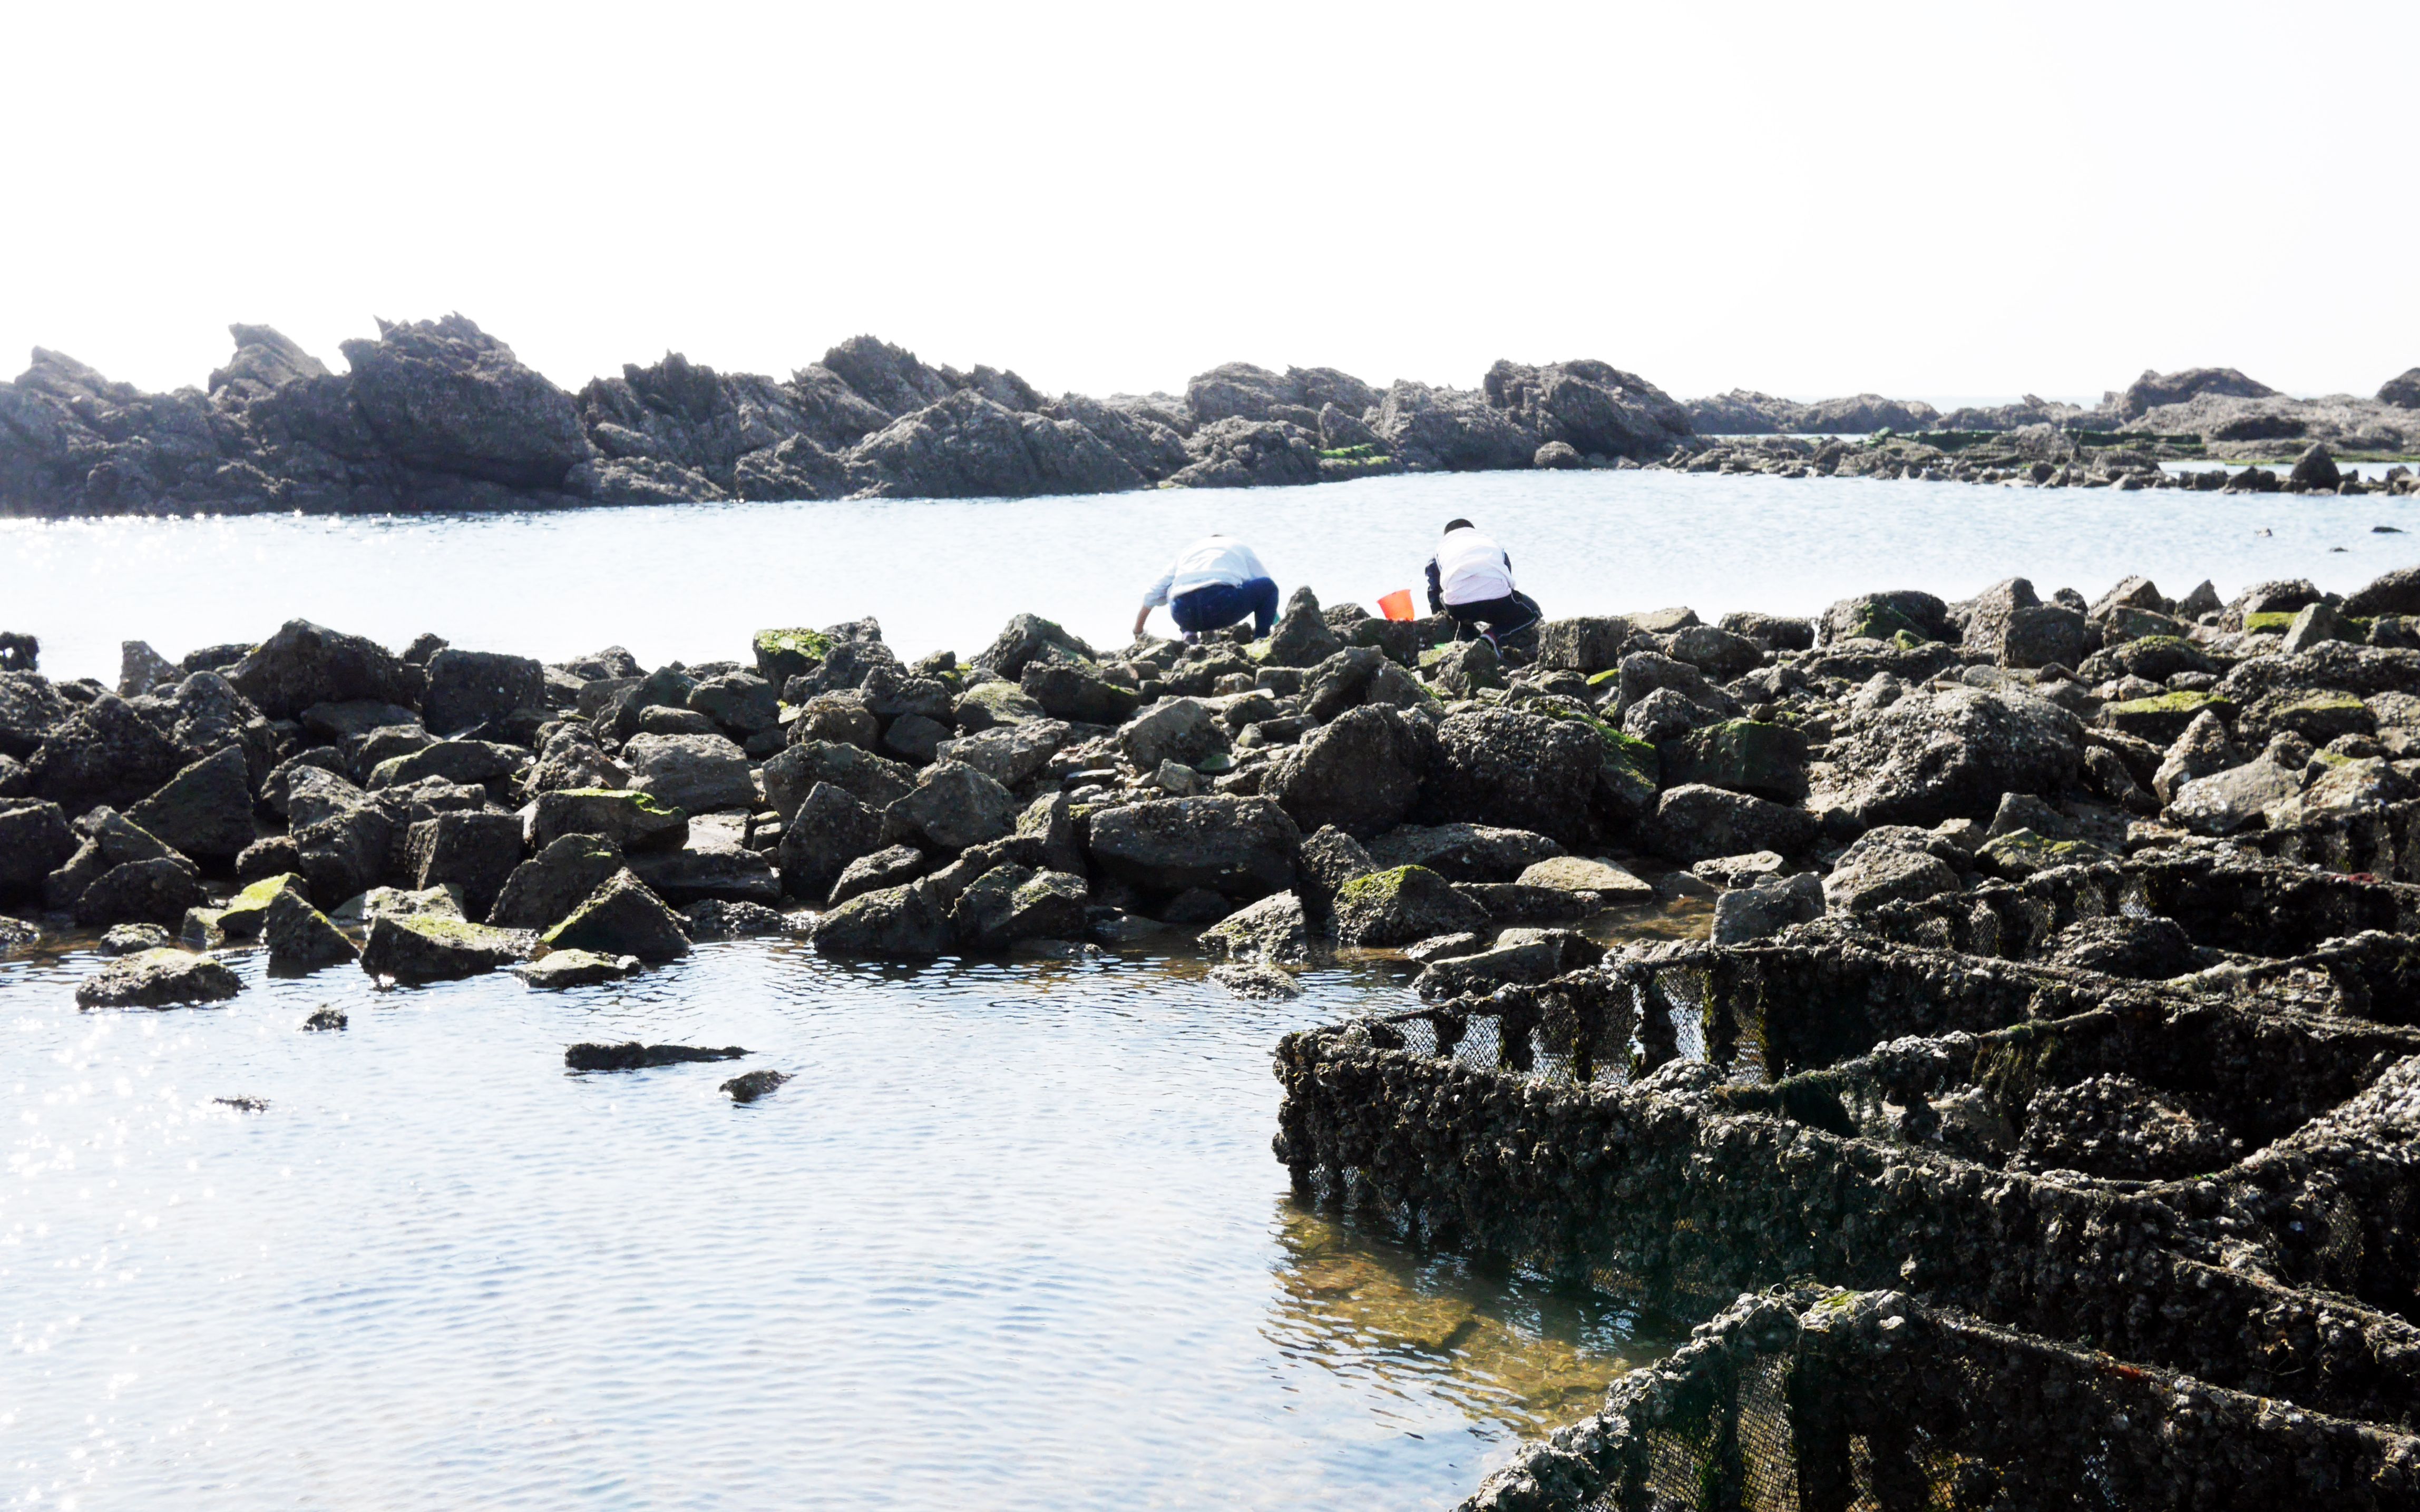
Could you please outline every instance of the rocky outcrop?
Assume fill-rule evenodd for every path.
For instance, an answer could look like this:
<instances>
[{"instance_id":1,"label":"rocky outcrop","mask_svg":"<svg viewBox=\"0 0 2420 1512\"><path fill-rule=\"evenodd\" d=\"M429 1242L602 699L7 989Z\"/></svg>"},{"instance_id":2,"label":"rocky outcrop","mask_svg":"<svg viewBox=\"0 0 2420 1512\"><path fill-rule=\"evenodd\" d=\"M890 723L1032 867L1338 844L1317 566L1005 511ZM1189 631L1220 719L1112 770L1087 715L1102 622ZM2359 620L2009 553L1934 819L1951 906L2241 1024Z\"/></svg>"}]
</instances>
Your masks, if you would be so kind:
<instances>
[{"instance_id":1,"label":"rocky outcrop","mask_svg":"<svg viewBox=\"0 0 2420 1512\"><path fill-rule=\"evenodd\" d=\"M1659 388L1636 375L1590 359L1531 367L1499 360L1487 373L1481 384L1489 406L1506 412L1541 443L1561 443L1582 457L1646 459L1662 455L1692 433L1690 415Z\"/></svg>"},{"instance_id":2,"label":"rocky outcrop","mask_svg":"<svg viewBox=\"0 0 2420 1512\"><path fill-rule=\"evenodd\" d=\"M2138 420L2156 409L2187 403L2204 395L2257 399L2276 396L2277 391L2234 369L2205 367L2163 374L2148 370L2116 397L2113 408L2119 419Z\"/></svg>"},{"instance_id":3,"label":"rocky outcrop","mask_svg":"<svg viewBox=\"0 0 2420 1512\"><path fill-rule=\"evenodd\" d=\"M1794 401L1748 390L1734 390L1725 394L1695 400L1680 408L1689 428L1702 435L1776 434L1867 434L1886 429L1904 432L1942 428L1944 417L1928 402L1893 400L1872 393L1812 402Z\"/></svg>"}]
</instances>

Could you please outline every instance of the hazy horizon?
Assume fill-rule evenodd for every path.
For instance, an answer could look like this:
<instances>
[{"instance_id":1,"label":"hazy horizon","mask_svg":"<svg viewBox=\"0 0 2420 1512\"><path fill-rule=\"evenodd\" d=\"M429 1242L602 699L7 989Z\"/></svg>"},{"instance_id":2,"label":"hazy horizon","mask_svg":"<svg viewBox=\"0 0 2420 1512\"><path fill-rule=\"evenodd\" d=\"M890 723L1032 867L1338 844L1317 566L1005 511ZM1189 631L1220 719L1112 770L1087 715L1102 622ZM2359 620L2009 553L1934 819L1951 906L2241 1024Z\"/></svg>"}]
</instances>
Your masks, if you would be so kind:
<instances>
[{"instance_id":1,"label":"hazy horizon","mask_svg":"<svg viewBox=\"0 0 2420 1512\"><path fill-rule=\"evenodd\" d=\"M1816 16L1800 8L1225 8L1217 12L993 9L272 8L25 13L0 73L19 120L42 125L17 159L1 255L0 373L39 344L150 390L199 384L229 355L228 321L270 323L330 363L374 321L467 314L566 388L673 350L724 370L785 374L852 333L871 332L940 364L1011 366L1045 392L1152 392L1227 360L1472 385L1493 360L1605 359L1686 398L1745 387L1796 397L2097 396L2149 369L2230 365L2290 393L2367 393L2420 361L2420 281L2410 276L2399 93L2361 60L2420 56L2420 8L2343 1L2303 7L1869 6Z\"/></svg>"}]
</instances>

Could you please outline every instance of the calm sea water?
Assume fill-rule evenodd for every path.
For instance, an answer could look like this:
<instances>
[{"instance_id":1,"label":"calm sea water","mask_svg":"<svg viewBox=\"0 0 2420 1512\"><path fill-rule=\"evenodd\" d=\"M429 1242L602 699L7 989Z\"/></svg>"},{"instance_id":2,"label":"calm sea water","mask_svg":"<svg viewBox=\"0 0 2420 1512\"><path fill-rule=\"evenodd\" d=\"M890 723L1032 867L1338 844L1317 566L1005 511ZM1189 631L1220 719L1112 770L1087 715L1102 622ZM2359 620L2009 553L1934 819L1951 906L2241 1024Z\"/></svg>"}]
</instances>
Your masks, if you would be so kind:
<instances>
[{"instance_id":1,"label":"calm sea water","mask_svg":"<svg viewBox=\"0 0 2420 1512\"><path fill-rule=\"evenodd\" d=\"M303 616L398 645L429 629L462 646L557 659L620 642L646 664L742 657L754 628L876 616L904 653L980 650L1013 612L1042 611L1102 644L1124 644L1141 592L1187 540L1216 529L1249 539L1287 590L1307 582L1327 602L1362 601L1415 584L1444 520L1467 515L1506 543L1522 586L1555 615L1689 605L1708 618L1738 609L1805 614L1854 592L1910 586L1959 597L2009 575L2096 594L2128 573L2147 573L2175 596L2207 577L2226 594L2257 579L2305 576L2338 591L2420 558L2412 536L2371 533L2381 523L2420 530L2413 500L2017 489L1863 479L1785 479L1634 471L1428 475L1297 488L1186 491L1020 501L805 502L603 509L544 515L346 519L285 517L0 523L0 627L40 635L46 671L115 679L120 640L142 638L173 658L201 645L261 638L288 617Z\"/></svg>"},{"instance_id":2,"label":"calm sea water","mask_svg":"<svg viewBox=\"0 0 2420 1512\"><path fill-rule=\"evenodd\" d=\"M1605 1301L1405 1249L1295 1205L1268 1148L1278 1094L1267 1057L1280 1033L1404 995L1404 968L1384 964L1312 972L1306 998L1276 1007L1239 1001L1202 979L1197 961L851 968L782 943L736 942L616 986L544 995L504 976L381 995L352 966L283 980L239 957L247 992L223 1008L78 1012L70 993L93 957L0 963L0 1505L46 1508L472 1507L1273 1507L1450 1504L1525 1436L1586 1415L1634 1350L1632 1320ZM566 1042L632 1040L750 1047L749 1059L617 1074L566 1073ZM734 1106L716 1084L759 1065L796 1078L754 1106ZM349 1013L344 1032L300 1029L320 1003Z\"/></svg>"}]
</instances>

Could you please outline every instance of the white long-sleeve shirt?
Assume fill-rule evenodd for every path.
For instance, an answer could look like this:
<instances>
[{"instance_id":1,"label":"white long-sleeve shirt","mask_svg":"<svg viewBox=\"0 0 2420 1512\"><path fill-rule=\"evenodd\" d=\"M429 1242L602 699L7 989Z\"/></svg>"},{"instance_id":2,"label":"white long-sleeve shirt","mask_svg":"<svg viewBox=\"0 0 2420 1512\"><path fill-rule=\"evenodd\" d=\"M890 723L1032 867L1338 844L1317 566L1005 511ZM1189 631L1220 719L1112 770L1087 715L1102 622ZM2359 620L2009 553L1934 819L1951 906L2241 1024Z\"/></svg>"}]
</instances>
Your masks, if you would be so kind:
<instances>
[{"instance_id":1,"label":"white long-sleeve shirt","mask_svg":"<svg viewBox=\"0 0 2420 1512\"><path fill-rule=\"evenodd\" d=\"M1507 597L1515 591L1507 555L1495 540L1473 528L1465 527L1444 534L1430 568L1442 601L1449 606L1487 602Z\"/></svg>"},{"instance_id":2,"label":"white long-sleeve shirt","mask_svg":"<svg viewBox=\"0 0 2420 1512\"><path fill-rule=\"evenodd\" d=\"M1146 607L1166 606L1172 597L1212 584L1236 585L1269 575L1250 548L1234 538L1214 534L1188 545L1163 576L1152 585L1143 601Z\"/></svg>"}]
</instances>

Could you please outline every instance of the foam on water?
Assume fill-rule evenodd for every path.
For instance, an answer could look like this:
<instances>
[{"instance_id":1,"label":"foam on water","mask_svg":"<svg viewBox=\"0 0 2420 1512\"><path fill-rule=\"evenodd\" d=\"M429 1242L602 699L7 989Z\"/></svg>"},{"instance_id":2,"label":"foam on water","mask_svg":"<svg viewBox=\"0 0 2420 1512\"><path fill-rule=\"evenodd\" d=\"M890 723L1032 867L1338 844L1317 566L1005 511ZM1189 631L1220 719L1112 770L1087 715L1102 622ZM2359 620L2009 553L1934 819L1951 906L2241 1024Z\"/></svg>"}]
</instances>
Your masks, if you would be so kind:
<instances>
[{"instance_id":1,"label":"foam on water","mask_svg":"<svg viewBox=\"0 0 2420 1512\"><path fill-rule=\"evenodd\" d=\"M745 657L750 631L876 615L903 654L981 650L1013 612L1041 611L1101 644L1124 644L1140 594L1188 538L1217 529L1248 538L1286 590L1307 581L1328 602L1361 601L1416 584L1444 520L1468 515L1506 543L1522 587L1555 615L1690 605L1708 619L1736 609L1807 614L1850 593L1914 586L1956 598L2011 575L2095 595L2128 573L2146 573L2175 596L2209 577L2225 595L2257 580L2304 576L2339 592L2415 559L2409 536L2371 534L2373 524L2413 525L2413 500L2010 488L1875 479L1789 479L1636 471L1400 476L1311 487L1192 490L1016 501L739 503L473 517L0 522L10 591L0 627L40 635L46 671L116 679L120 640L141 638L172 657L206 644L256 640L297 614L399 646L430 629L463 646L559 659L621 642L646 664Z\"/></svg>"}]
</instances>

